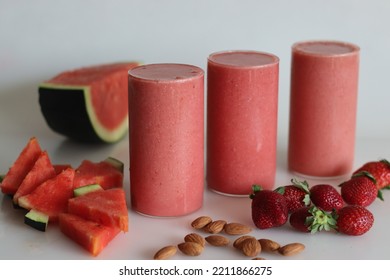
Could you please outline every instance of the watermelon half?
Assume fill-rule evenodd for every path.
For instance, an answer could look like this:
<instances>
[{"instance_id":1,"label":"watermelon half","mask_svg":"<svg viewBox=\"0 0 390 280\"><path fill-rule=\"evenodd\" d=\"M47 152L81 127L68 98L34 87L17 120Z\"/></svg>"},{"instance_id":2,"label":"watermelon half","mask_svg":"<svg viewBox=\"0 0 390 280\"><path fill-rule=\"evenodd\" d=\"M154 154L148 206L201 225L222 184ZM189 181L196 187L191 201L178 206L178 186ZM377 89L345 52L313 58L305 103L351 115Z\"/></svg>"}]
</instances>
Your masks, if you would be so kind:
<instances>
[{"instance_id":1,"label":"watermelon half","mask_svg":"<svg viewBox=\"0 0 390 280\"><path fill-rule=\"evenodd\" d=\"M39 101L42 113L49 127L56 132L76 140L86 142L96 142L111 143L119 141L128 132L128 71L132 68L140 64L136 62L129 62L127 63L117 63L94 66L64 72L39 85Z\"/></svg>"}]
</instances>

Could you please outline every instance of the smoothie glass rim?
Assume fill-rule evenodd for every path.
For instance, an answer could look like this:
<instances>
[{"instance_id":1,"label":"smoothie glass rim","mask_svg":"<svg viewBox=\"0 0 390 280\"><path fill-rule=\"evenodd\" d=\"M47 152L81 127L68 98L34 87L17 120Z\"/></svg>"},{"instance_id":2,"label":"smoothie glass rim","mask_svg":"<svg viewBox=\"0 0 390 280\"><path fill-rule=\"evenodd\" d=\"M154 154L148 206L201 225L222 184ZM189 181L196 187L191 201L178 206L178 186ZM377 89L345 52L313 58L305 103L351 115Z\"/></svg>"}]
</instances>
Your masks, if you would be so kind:
<instances>
[{"instance_id":1,"label":"smoothie glass rim","mask_svg":"<svg viewBox=\"0 0 390 280\"><path fill-rule=\"evenodd\" d=\"M145 64L139 65L129 70L128 71L128 76L132 78L133 79L140 80L144 82L157 83L178 83L185 82L191 80L195 80L204 77L205 73L205 71L200 67L191 64L179 63L151 63L149 64ZM155 78L147 77L137 74L133 73L137 70L147 67L155 67L157 66L162 66L175 67L175 66L191 68L195 70L197 70L197 73L193 72L194 75L188 76L180 75L180 73L179 72L176 78Z\"/></svg>"},{"instance_id":2,"label":"smoothie glass rim","mask_svg":"<svg viewBox=\"0 0 390 280\"><path fill-rule=\"evenodd\" d=\"M326 57L324 58L333 57L341 57L350 56L354 55L359 54L360 50L359 46L353 43L344 41L336 40L328 40L324 39L326 40L308 40L296 42L291 46L291 49L293 53L297 53L302 55L316 57ZM310 51L305 50L299 47L306 45L311 45L314 44L325 44L338 46L342 46L350 49L348 51L341 53L325 53Z\"/></svg>"},{"instance_id":3,"label":"smoothie glass rim","mask_svg":"<svg viewBox=\"0 0 390 280\"><path fill-rule=\"evenodd\" d=\"M253 50L242 50L236 49L238 50L224 50L211 53L207 58L208 63L218 66L222 66L227 68L240 69L253 69L264 68L279 64L280 60L278 56L272 53L268 52ZM236 54L234 53L240 54L238 53L247 54L257 54L259 55L266 56L272 59L272 61L266 63L255 65L236 65L228 63L224 63L213 60L213 57L218 55L229 54Z\"/></svg>"}]
</instances>

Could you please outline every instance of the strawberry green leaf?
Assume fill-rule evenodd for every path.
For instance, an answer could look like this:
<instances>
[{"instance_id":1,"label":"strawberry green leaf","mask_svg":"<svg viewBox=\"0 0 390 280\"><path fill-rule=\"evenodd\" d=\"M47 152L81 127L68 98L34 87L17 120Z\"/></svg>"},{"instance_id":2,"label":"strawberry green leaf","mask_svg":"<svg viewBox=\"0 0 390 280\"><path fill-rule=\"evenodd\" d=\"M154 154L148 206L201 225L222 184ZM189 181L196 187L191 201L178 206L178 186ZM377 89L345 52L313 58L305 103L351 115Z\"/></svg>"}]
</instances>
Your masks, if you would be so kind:
<instances>
[{"instance_id":1,"label":"strawberry green leaf","mask_svg":"<svg viewBox=\"0 0 390 280\"><path fill-rule=\"evenodd\" d=\"M286 187L282 186L277 188L276 187L275 192L279 193L283 195L285 192L285 188Z\"/></svg>"},{"instance_id":2,"label":"strawberry green leaf","mask_svg":"<svg viewBox=\"0 0 390 280\"><path fill-rule=\"evenodd\" d=\"M311 203L310 194L306 194L303 200L305 206L309 206Z\"/></svg>"},{"instance_id":3,"label":"strawberry green leaf","mask_svg":"<svg viewBox=\"0 0 390 280\"><path fill-rule=\"evenodd\" d=\"M378 198L382 201L384 201L383 194L381 190L378 190L377 197Z\"/></svg>"},{"instance_id":4,"label":"strawberry green leaf","mask_svg":"<svg viewBox=\"0 0 390 280\"><path fill-rule=\"evenodd\" d=\"M310 218L310 216L306 219L306 223L305 223L308 227L310 232L313 234L317 232L325 230L326 231L337 228L336 223L336 221L334 217L331 213L329 213L317 208L317 207L314 206L309 209L309 211L312 215Z\"/></svg>"},{"instance_id":5,"label":"strawberry green leaf","mask_svg":"<svg viewBox=\"0 0 390 280\"><path fill-rule=\"evenodd\" d=\"M252 184L252 189L253 193L248 196L252 199L253 199L256 193L262 190L262 187L259 185L254 184L253 186Z\"/></svg>"},{"instance_id":6,"label":"strawberry green leaf","mask_svg":"<svg viewBox=\"0 0 390 280\"><path fill-rule=\"evenodd\" d=\"M388 160L384 159L380 160L380 162L384 163L390 167L390 162Z\"/></svg>"},{"instance_id":7,"label":"strawberry green leaf","mask_svg":"<svg viewBox=\"0 0 390 280\"><path fill-rule=\"evenodd\" d=\"M359 172L355 174L352 176L353 178L356 177L365 176L369 178L374 184L376 184L376 180L374 176L370 173L366 171L363 171Z\"/></svg>"},{"instance_id":8,"label":"strawberry green leaf","mask_svg":"<svg viewBox=\"0 0 390 280\"><path fill-rule=\"evenodd\" d=\"M294 178L292 179L291 180L292 184L302 190L306 193L308 194L309 192L309 185L307 181L306 180L304 181L300 181Z\"/></svg>"}]
</instances>

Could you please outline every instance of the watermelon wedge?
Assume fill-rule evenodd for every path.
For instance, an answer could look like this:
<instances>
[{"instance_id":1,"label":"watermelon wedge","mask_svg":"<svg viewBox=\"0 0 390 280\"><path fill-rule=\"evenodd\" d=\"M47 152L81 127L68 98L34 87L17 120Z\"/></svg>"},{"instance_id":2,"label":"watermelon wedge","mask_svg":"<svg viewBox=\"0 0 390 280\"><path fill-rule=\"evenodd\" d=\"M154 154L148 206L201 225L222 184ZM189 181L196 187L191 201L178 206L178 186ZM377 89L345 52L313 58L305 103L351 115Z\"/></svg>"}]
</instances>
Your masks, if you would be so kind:
<instances>
[{"instance_id":1,"label":"watermelon wedge","mask_svg":"<svg viewBox=\"0 0 390 280\"><path fill-rule=\"evenodd\" d=\"M17 190L13 197L14 204L18 204L19 197L27 194L32 192L36 187L44 182L49 179L55 177L56 174L53 165L52 165L47 152L43 150L32 168L26 176Z\"/></svg>"},{"instance_id":2,"label":"watermelon wedge","mask_svg":"<svg viewBox=\"0 0 390 280\"><path fill-rule=\"evenodd\" d=\"M26 195L19 197L18 202L19 206L28 210L34 209L45 214L49 216L49 221L54 222L58 221L59 214L66 211L69 198L73 197L73 181L75 172L73 168L69 168L64 171L53 178L47 180L40 185L35 188L32 192Z\"/></svg>"},{"instance_id":3,"label":"watermelon wedge","mask_svg":"<svg viewBox=\"0 0 390 280\"><path fill-rule=\"evenodd\" d=\"M62 232L71 239L76 242L83 247L88 251L94 256L96 256L107 246L109 242L117 236L121 229L114 227L108 227L95 222L86 220L78 216L67 213L61 213L59 216L59 225L61 232Z\"/></svg>"},{"instance_id":4,"label":"watermelon wedge","mask_svg":"<svg viewBox=\"0 0 390 280\"><path fill-rule=\"evenodd\" d=\"M42 113L49 127L56 132L64 135L72 139L85 142L96 142L111 143L116 142L122 138L128 131L128 71L132 68L140 64L137 62L127 62L125 63L115 63L86 67L64 72L39 85L39 101Z\"/></svg>"},{"instance_id":5,"label":"watermelon wedge","mask_svg":"<svg viewBox=\"0 0 390 280\"><path fill-rule=\"evenodd\" d=\"M31 169L36 161L40 155L42 151L38 142L37 138L33 137L29 139L27 145L23 149L16 160L10 168L4 177L1 183L1 191L5 194L14 195L19 187L23 180Z\"/></svg>"},{"instance_id":6,"label":"watermelon wedge","mask_svg":"<svg viewBox=\"0 0 390 280\"><path fill-rule=\"evenodd\" d=\"M128 232L128 208L127 210L125 191L121 188L114 188L101 191L93 191L77 197L71 198L68 202L68 213L76 215L85 219L90 220L109 227L116 227L125 232Z\"/></svg>"},{"instance_id":7,"label":"watermelon wedge","mask_svg":"<svg viewBox=\"0 0 390 280\"><path fill-rule=\"evenodd\" d=\"M76 170L74 181L74 186L78 187L95 184L100 185L104 189L123 187L123 173L117 166L106 160L97 163L87 160L83 160L79 167Z\"/></svg>"}]
</instances>

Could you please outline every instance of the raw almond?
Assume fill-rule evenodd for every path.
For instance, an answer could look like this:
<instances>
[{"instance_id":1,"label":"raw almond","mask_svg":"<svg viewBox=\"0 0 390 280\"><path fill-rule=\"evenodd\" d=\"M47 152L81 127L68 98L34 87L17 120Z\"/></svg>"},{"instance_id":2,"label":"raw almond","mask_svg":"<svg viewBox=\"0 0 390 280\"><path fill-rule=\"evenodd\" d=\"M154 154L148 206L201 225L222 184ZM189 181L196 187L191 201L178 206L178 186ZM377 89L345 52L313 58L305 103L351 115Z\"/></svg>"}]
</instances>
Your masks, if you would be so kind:
<instances>
[{"instance_id":1,"label":"raw almond","mask_svg":"<svg viewBox=\"0 0 390 280\"><path fill-rule=\"evenodd\" d=\"M220 235L209 235L211 236L207 236L205 239L208 243L214 246L225 246L229 244L229 239L224 236Z\"/></svg>"},{"instance_id":2,"label":"raw almond","mask_svg":"<svg viewBox=\"0 0 390 280\"><path fill-rule=\"evenodd\" d=\"M171 245L168 246L164 247L160 249L160 250L156 252L154 256L154 260L163 260L168 259L177 253L177 249L175 246Z\"/></svg>"},{"instance_id":3,"label":"raw almond","mask_svg":"<svg viewBox=\"0 0 390 280\"><path fill-rule=\"evenodd\" d=\"M280 244L272 240L268 239L260 239L258 240L261 246L262 250L262 251L269 252L273 252L277 251L280 247Z\"/></svg>"},{"instance_id":4,"label":"raw almond","mask_svg":"<svg viewBox=\"0 0 390 280\"><path fill-rule=\"evenodd\" d=\"M252 228L246 225L245 225L238 223L229 223L224 226L224 229L227 234L234 235L240 235L247 234L252 231Z\"/></svg>"},{"instance_id":5,"label":"raw almond","mask_svg":"<svg viewBox=\"0 0 390 280\"><path fill-rule=\"evenodd\" d=\"M191 256L196 256L200 255L203 251L204 247L198 243L196 242L184 242L177 245L180 251L186 255Z\"/></svg>"},{"instance_id":6,"label":"raw almond","mask_svg":"<svg viewBox=\"0 0 390 280\"><path fill-rule=\"evenodd\" d=\"M223 230L226 223L226 221L222 220L216 220L206 225L204 228L205 231L212 234L216 234L221 232Z\"/></svg>"},{"instance_id":7,"label":"raw almond","mask_svg":"<svg viewBox=\"0 0 390 280\"><path fill-rule=\"evenodd\" d=\"M243 254L250 257L254 257L258 255L261 251L261 246L257 239L253 238L248 238L242 242L242 250Z\"/></svg>"},{"instance_id":8,"label":"raw almond","mask_svg":"<svg viewBox=\"0 0 390 280\"><path fill-rule=\"evenodd\" d=\"M208 224L212 222L212 219L208 216L201 216L197 218L191 223L191 226L196 229L200 229L204 227Z\"/></svg>"},{"instance_id":9,"label":"raw almond","mask_svg":"<svg viewBox=\"0 0 390 280\"><path fill-rule=\"evenodd\" d=\"M238 249L241 250L242 250L243 241L250 238L255 239L256 239L255 237L247 235L243 235L245 236L242 236L236 239L233 243L233 247Z\"/></svg>"},{"instance_id":10,"label":"raw almond","mask_svg":"<svg viewBox=\"0 0 390 280\"><path fill-rule=\"evenodd\" d=\"M194 242L198 243L203 246L205 246L205 242L206 242L204 238L200 235L196 233L191 233L189 234L184 237L184 241L189 242Z\"/></svg>"},{"instance_id":11,"label":"raw almond","mask_svg":"<svg viewBox=\"0 0 390 280\"><path fill-rule=\"evenodd\" d=\"M301 252L305 249L305 246L301 243L292 243L285 245L282 247L281 247L278 249L279 253L283 255L284 256L289 256L297 254Z\"/></svg>"}]
</instances>

